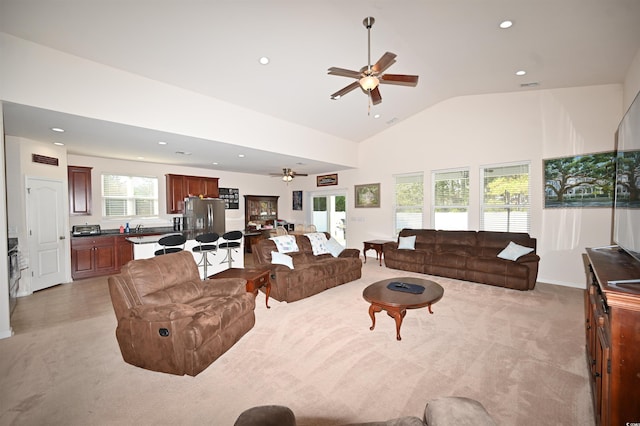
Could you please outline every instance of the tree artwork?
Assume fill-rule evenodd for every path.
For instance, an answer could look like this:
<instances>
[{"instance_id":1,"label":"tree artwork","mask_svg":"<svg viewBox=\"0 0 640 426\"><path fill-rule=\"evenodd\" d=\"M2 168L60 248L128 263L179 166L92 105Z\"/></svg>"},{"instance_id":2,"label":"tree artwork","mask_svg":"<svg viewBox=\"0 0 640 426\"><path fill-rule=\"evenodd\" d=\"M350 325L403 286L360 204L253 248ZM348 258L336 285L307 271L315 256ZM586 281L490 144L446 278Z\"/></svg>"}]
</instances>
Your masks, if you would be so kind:
<instances>
[{"instance_id":1,"label":"tree artwork","mask_svg":"<svg viewBox=\"0 0 640 426\"><path fill-rule=\"evenodd\" d=\"M616 192L618 200L616 205L640 208L640 151L626 151L618 153L617 161Z\"/></svg>"},{"instance_id":2,"label":"tree artwork","mask_svg":"<svg viewBox=\"0 0 640 426\"><path fill-rule=\"evenodd\" d=\"M615 158L613 152L607 152L587 155L544 160L545 188L545 207L549 208L560 207L609 207L613 205L614 192Z\"/></svg>"}]
</instances>

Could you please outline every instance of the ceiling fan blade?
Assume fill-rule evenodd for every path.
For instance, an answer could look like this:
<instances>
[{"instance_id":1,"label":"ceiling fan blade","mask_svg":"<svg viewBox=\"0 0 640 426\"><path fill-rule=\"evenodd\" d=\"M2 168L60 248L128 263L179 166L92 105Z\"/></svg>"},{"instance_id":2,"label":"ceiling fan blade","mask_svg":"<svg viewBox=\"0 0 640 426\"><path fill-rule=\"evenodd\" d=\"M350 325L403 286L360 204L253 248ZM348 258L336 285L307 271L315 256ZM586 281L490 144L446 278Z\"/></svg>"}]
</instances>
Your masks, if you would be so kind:
<instances>
[{"instance_id":1,"label":"ceiling fan blade","mask_svg":"<svg viewBox=\"0 0 640 426\"><path fill-rule=\"evenodd\" d=\"M371 91L371 101L373 105L376 105L381 103L382 99L379 89L378 85L377 87L372 90Z\"/></svg>"},{"instance_id":2,"label":"ceiling fan blade","mask_svg":"<svg viewBox=\"0 0 640 426\"><path fill-rule=\"evenodd\" d=\"M309 175L305 173L301 173L293 172L291 173L295 176L307 176Z\"/></svg>"},{"instance_id":3,"label":"ceiling fan blade","mask_svg":"<svg viewBox=\"0 0 640 426\"><path fill-rule=\"evenodd\" d=\"M350 70L336 67L332 67L328 69L328 74L330 75L334 75L348 77L356 78L358 79L362 77L361 73L358 71Z\"/></svg>"},{"instance_id":4,"label":"ceiling fan blade","mask_svg":"<svg viewBox=\"0 0 640 426\"><path fill-rule=\"evenodd\" d=\"M337 99L357 88L360 87L359 81L356 81L331 95L331 99Z\"/></svg>"},{"instance_id":5,"label":"ceiling fan blade","mask_svg":"<svg viewBox=\"0 0 640 426\"><path fill-rule=\"evenodd\" d=\"M390 52L386 52L372 67L372 70L378 74L383 72L393 64L396 62L395 59L397 55Z\"/></svg>"},{"instance_id":6,"label":"ceiling fan blade","mask_svg":"<svg viewBox=\"0 0 640 426\"><path fill-rule=\"evenodd\" d=\"M389 74L385 74L379 77L380 83L389 84L401 85L414 87L417 85L419 76L415 75Z\"/></svg>"}]
</instances>

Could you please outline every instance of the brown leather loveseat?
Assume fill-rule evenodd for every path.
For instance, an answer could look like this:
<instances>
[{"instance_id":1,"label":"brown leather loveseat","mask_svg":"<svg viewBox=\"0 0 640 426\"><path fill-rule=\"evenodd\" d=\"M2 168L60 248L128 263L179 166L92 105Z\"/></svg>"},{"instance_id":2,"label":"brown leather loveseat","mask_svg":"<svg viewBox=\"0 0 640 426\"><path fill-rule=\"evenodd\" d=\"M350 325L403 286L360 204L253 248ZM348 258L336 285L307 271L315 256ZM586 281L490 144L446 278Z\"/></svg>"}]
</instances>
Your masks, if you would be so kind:
<instances>
[{"instance_id":1,"label":"brown leather loveseat","mask_svg":"<svg viewBox=\"0 0 640 426\"><path fill-rule=\"evenodd\" d=\"M487 231L453 231L418 229L402 229L397 242L386 243L383 247L385 265L390 268L422 273L476 282L520 290L532 290L536 283L540 258L536 253L536 239L525 233L493 232ZM503 259L497 256L512 243L532 249L530 253L524 254L512 260ZM413 249L399 248L400 239L415 236L415 245Z\"/></svg>"},{"instance_id":2,"label":"brown leather loveseat","mask_svg":"<svg viewBox=\"0 0 640 426\"><path fill-rule=\"evenodd\" d=\"M272 252L278 252L276 244L270 239L261 240L252 247L253 258L256 266L271 268L271 297L279 301L293 302L321 292L325 290L361 278L362 262L359 257L360 252L356 249L345 249L336 257L328 253L314 256L310 240L304 235L295 235L298 252L287 253L292 259L294 269L284 265L272 264ZM330 238L329 234L325 232L326 238Z\"/></svg>"},{"instance_id":3,"label":"brown leather loveseat","mask_svg":"<svg viewBox=\"0 0 640 426\"><path fill-rule=\"evenodd\" d=\"M109 290L117 321L116 335L123 358L127 363L146 369L179 375L197 375L236 343L236 342L255 325L255 295L246 291L246 280L237 278L201 280L197 266L191 253L185 251L177 253L163 255L152 258L131 261L123 267L120 274L109 277Z\"/></svg>"}]
</instances>

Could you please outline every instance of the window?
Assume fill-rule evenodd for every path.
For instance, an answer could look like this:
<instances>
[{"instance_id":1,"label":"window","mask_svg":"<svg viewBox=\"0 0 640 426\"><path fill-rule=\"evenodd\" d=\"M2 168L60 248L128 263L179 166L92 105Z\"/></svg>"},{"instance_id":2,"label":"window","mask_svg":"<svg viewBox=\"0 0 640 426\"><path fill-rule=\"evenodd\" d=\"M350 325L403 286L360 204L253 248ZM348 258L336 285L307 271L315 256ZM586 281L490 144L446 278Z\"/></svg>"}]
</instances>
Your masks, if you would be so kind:
<instances>
[{"instance_id":1,"label":"window","mask_svg":"<svg viewBox=\"0 0 640 426\"><path fill-rule=\"evenodd\" d=\"M424 197L423 174L420 173L416 174L395 175L395 231L396 235L404 228L420 229L423 228L423 211Z\"/></svg>"},{"instance_id":2,"label":"window","mask_svg":"<svg viewBox=\"0 0 640 426\"><path fill-rule=\"evenodd\" d=\"M133 217L149 217L158 215L158 179L153 177L145 177L103 174L102 177L102 209L103 217L108 218Z\"/></svg>"},{"instance_id":3,"label":"window","mask_svg":"<svg viewBox=\"0 0 640 426\"><path fill-rule=\"evenodd\" d=\"M529 195L530 191L529 178L529 163L487 167L481 169L483 195L481 209L481 221L480 226L482 230L509 232L529 232L530 222L530 212Z\"/></svg>"},{"instance_id":4,"label":"window","mask_svg":"<svg viewBox=\"0 0 640 426\"><path fill-rule=\"evenodd\" d=\"M457 170L448 170L433 172L434 192L432 214L434 229L447 230L468 230L469 192L469 173L468 169L459 169Z\"/></svg>"}]
</instances>

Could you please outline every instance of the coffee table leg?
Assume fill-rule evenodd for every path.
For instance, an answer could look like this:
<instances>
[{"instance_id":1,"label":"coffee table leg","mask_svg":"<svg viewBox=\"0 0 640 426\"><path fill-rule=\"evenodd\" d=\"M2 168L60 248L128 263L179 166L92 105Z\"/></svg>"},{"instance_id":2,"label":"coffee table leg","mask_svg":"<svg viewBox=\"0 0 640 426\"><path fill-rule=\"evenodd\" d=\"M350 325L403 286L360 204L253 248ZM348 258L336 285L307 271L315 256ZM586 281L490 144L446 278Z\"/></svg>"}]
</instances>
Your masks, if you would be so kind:
<instances>
[{"instance_id":1,"label":"coffee table leg","mask_svg":"<svg viewBox=\"0 0 640 426\"><path fill-rule=\"evenodd\" d=\"M431 307L431 304L428 304L427 307L430 314L433 314Z\"/></svg>"},{"instance_id":2,"label":"coffee table leg","mask_svg":"<svg viewBox=\"0 0 640 426\"><path fill-rule=\"evenodd\" d=\"M400 331L401 326L403 319L406 314L406 310L401 311L397 310L387 310L388 314L394 318L396 325L396 332L397 336L396 337L399 342L401 340Z\"/></svg>"},{"instance_id":3,"label":"coffee table leg","mask_svg":"<svg viewBox=\"0 0 640 426\"><path fill-rule=\"evenodd\" d=\"M381 307L373 304L372 303L369 309L369 314L372 320L372 325L370 328L370 330L374 330L375 326L375 313L379 312L383 309Z\"/></svg>"}]
</instances>

